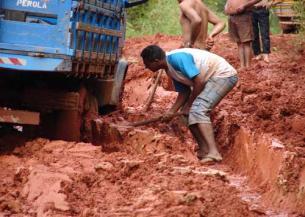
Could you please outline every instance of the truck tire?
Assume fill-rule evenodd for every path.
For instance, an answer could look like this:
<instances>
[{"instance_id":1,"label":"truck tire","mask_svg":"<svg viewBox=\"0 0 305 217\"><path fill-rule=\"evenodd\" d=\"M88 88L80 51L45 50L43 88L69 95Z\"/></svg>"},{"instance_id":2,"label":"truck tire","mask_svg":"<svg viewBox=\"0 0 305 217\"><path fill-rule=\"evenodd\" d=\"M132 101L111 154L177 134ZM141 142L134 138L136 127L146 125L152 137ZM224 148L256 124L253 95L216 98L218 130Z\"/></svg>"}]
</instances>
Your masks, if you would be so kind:
<instances>
[{"instance_id":1,"label":"truck tire","mask_svg":"<svg viewBox=\"0 0 305 217\"><path fill-rule=\"evenodd\" d=\"M92 133L91 124L92 120L98 117L98 105L96 97L88 91L88 89L82 86L79 91L79 109L75 110L59 111L56 118L56 127L55 136L57 139L61 139L69 141L77 141L92 142Z\"/></svg>"}]
</instances>

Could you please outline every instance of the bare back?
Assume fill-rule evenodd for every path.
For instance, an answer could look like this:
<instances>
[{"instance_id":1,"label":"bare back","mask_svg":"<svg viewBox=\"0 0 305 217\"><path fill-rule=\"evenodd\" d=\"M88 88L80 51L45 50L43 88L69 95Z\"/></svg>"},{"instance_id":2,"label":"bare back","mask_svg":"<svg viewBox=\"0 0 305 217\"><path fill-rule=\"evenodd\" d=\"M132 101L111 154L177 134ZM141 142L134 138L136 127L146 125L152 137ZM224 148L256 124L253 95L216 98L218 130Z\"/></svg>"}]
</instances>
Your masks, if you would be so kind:
<instances>
[{"instance_id":1,"label":"bare back","mask_svg":"<svg viewBox=\"0 0 305 217\"><path fill-rule=\"evenodd\" d=\"M227 0L225 7L225 13L229 15L234 14L238 13L237 12L237 8L244 4L248 2L248 0Z\"/></svg>"},{"instance_id":2,"label":"bare back","mask_svg":"<svg viewBox=\"0 0 305 217\"><path fill-rule=\"evenodd\" d=\"M183 4L196 11L196 13L200 16L201 20L201 24L200 31L197 37L195 42L194 47L202 49L206 49L206 41L208 33L208 17L209 9L203 4L201 0L183 0ZM191 30L190 25L191 21L182 13L180 17L180 21L182 28L182 35L185 42L187 38L189 38L188 35L191 34Z\"/></svg>"}]
</instances>

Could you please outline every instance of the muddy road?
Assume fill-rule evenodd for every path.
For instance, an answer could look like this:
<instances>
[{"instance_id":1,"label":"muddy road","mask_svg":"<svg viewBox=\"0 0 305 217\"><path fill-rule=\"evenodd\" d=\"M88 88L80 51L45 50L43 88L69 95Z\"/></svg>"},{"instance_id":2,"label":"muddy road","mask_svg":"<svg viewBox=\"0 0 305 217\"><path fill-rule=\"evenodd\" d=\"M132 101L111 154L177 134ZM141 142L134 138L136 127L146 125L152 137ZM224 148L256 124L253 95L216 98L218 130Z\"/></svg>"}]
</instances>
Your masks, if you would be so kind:
<instances>
[{"instance_id":1,"label":"muddy road","mask_svg":"<svg viewBox=\"0 0 305 217\"><path fill-rule=\"evenodd\" d=\"M256 61L249 70L239 71L239 84L217 107L212 115L217 141L224 158L222 163L211 165L202 165L197 162L195 153L196 145L185 125L184 120L178 117L167 123L154 123L144 126L126 129L105 139L100 145L49 140L41 138L30 140L18 132L1 132L0 145L0 216L36 216L40 217L89 216L113 217L120 216L144 217L225 216L277 216L298 217L305 216L305 51L293 45L295 37L289 36L272 36L273 51L270 64ZM175 92L168 91L165 77L161 78L162 84L158 86L154 100L148 112L143 113L142 108L150 92L153 75L144 68L139 56L142 48L152 43L158 44L166 50L177 48L180 44L180 38L176 36L155 35L127 40L124 55L131 62L125 83L122 110L101 118L106 122L119 123L132 122L149 118L162 114L170 107L176 96ZM212 51L227 59L231 64L237 67L236 46L231 43L226 35L221 35Z\"/></svg>"}]
</instances>

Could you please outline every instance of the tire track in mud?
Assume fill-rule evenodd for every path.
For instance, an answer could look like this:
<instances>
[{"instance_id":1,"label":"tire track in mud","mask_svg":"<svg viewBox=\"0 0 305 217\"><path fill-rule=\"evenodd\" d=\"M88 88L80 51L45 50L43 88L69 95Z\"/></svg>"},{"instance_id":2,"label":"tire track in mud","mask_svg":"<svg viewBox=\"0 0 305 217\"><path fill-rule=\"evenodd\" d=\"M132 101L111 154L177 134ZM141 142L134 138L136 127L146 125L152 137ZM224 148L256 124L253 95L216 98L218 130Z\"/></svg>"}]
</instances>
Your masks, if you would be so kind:
<instances>
[{"instance_id":1,"label":"tire track in mud","mask_svg":"<svg viewBox=\"0 0 305 217\"><path fill-rule=\"evenodd\" d=\"M135 149L132 154L123 151L108 153L101 152L101 147L88 144L38 139L27 143L22 147L15 150L13 155L6 157L1 157L1 167L6 167L6 174L1 173L1 187L6 186L0 201L1 208L0 215L5 216L130 216L258 216L257 209L251 211L248 204L239 198L240 191L230 186L228 171L224 172L227 168L220 165L213 168L201 165L194 159L188 159L182 154L170 153L166 150L155 152L139 153Z\"/></svg>"}]
</instances>

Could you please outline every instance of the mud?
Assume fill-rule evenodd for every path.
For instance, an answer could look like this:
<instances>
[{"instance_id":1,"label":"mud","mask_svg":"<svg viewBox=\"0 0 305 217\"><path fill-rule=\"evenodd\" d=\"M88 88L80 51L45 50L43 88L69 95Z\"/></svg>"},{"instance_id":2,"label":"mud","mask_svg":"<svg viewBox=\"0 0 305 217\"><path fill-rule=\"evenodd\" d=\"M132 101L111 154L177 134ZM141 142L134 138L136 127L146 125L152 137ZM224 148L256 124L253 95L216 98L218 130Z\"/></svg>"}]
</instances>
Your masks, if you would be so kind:
<instances>
[{"instance_id":1,"label":"mud","mask_svg":"<svg viewBox=\"0 0 305 217\"><path fill-rule=\"evenodd\" d=\"M293 46L294 36L272 36L273 51L270 64L255 61L249 70L239 71L239 84L217 107L212 115L218 145L225 158L223 163L215 165L200 165L195 156L196 145L186 127L183 118L178 117L168 123L155 123L122 131L117 137L98 146L87 143L77 143L61 141L51 141L40 138L32 140L17 132L5 132L0 137L0 216L152 216L281 216L304 216L305 162L305 109L304 105L305 53ZM165 76L162 83L157 89L155 98L148 112L142 112L142 108L151 90L150 85L154 75L145 69L139 57L142 48L152 43L158 44L167 50L179 47L181 38L174 36L168 36L158 35L127 40L124 55L131 62L125 83L122 110L102 118L105 122L123 123L137 121L164 113L174 101L176 93L163 88L168 88ZM236 46L229 41L226 35L221 35L212 51L221 55L237 68L238 63Z\"/></svg>"}]
</instances>

